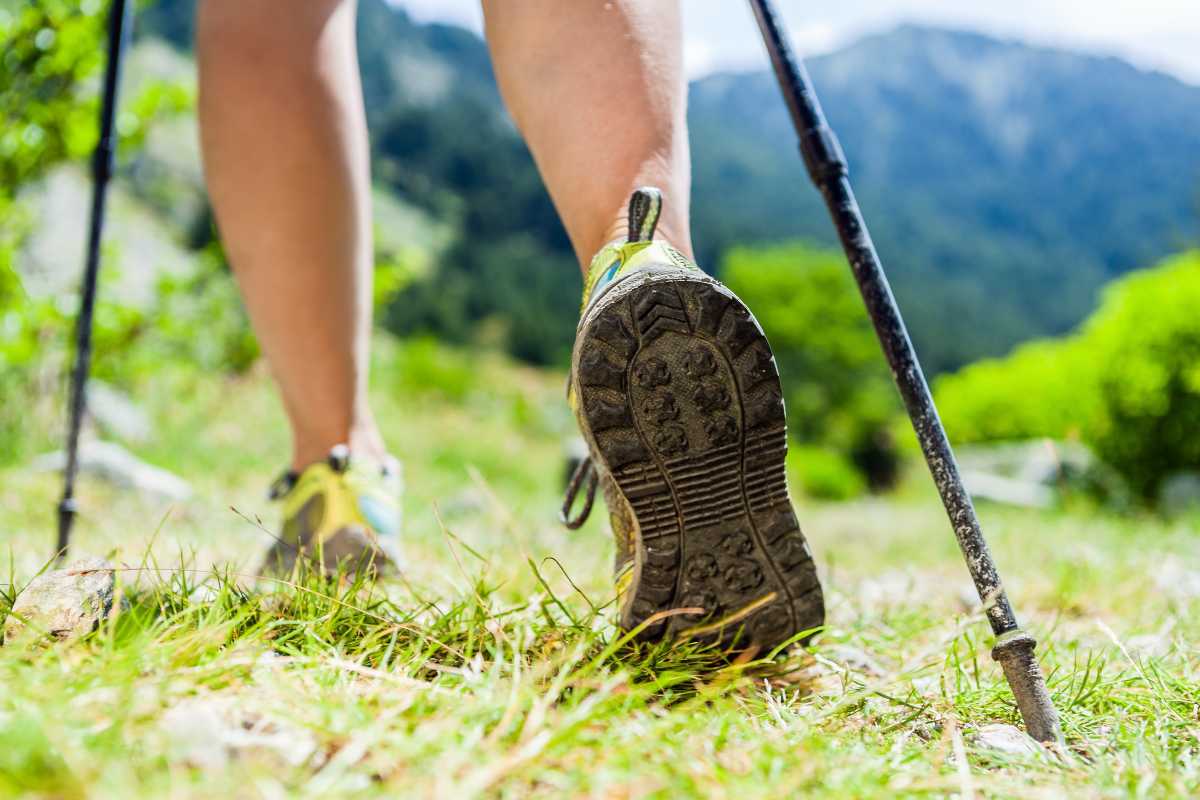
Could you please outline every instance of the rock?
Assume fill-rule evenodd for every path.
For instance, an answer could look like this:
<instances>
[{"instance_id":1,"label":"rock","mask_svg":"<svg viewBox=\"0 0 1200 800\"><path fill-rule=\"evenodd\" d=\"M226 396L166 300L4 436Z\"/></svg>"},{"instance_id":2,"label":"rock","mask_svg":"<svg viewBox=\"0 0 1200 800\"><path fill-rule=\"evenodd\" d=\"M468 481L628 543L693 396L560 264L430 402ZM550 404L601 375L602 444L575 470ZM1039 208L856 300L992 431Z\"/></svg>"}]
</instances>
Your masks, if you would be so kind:
<instances>
[{"instance_id":1,"label":"rock","mask_svg":"<svg viewBox=\"0 0 1200 800\"><path fill-rule=\"evenodd\" d=\"M974 584L968 581L956 583L954 591L954 595L962 612L965 613L975 613L982 610L982 604Z\"/></svg>"},{"instance_id":2,"label":"rock","mask_svg":"<svg viewBox=\"0 0 1200 800\"><path fill-rule=\"evenodd\" d=\"M995 502L1029 508L1048 508L1054 503L1055 495L1051 489L1038 483L1010 478L984 472L964 469L960 474L968 491L974 499L984 499Z\"/></svg>"},{"instance_id":3,"label":"rock","mask_svg":"<svg viewBox=\"0 0 1200 800\"><path fill-rule=\"evenodd\" d=\"M974 748L1010 759L1017 758L1042 757L1045 753L1041 745L1021 730L1011 725L1003 724L990 724L982 726L970 740Z\"/></svg>"},{"instance_id":4,"label":"rock","mask_svg":"<svg viewBox=\"0 0 1200 800\"><path fill-rule=\"evenodd\" d=\"M962 447L956 450L962 476L970 493L977 498L1008 504L1035 508L1053 505L1062 491L1084 492L1118 506L1128 503L1129 492L1121 478L1108 466L1102 462L1085 446L1077 442L1038 439L1026 441Z\"/></svg>"},{"instance_id":5,"label":"rock","mask_svg":"<svg viewBox=\"0 0 1200 800\"><path fill-rule=\"evenodd\" d=\"M170 502L181 502L191 497L192 489L188 483L174 474L144 462L120 446L110 442L88 441L80 443L79 458L80 471L100 477L119 487L131 489L141 494ZM62 470L65 465L65 454L62 450L36 457L31 465L32 469L44 471Z\"/></svg>"},{"instance_id":6,"label":"rock","mask_svg":"<svg viewBox=\"0 0 1200 800\"><path fill-rule=\"evenodd\" d=\"M87 387L87 411L99 426L103 430L129 442L146 442L154 430L149 418L144 409L125 393L103 382L91 378Z\"/></svg>"},{"instance_id":7,"label":"rock","mask_svg":"<svg viewBox=\"0 0 1200 800\"><path fill-rule=\"evenodd\" d=\"M1126 639L1124 643L1129 651L1146 656L1157 657L1166 655L1171 650L1171 641L1167 636L1161 633L1135 635Z\"/></svg>"},{"instance_id":8,"label":"rock","mask_svg":"<svg viewBox=\"0 0 1200 800\"><path fill-rule=\"evenodd\" d=\"M903 604L921 592L921 581L912 573L897 570L883 571L858 583L856 595L862 613L874 613L898 604Z\"/></svg>"},{"instance_id":9,"label":"rock","mask_svg":"<svg viewBox=\"0 0 1200 800\"><path fill-rule=\"evenodd\" d=\"M294 767L310 762L318 756L318 743L307 730L262 715L242 706L235 697L222 697L198 697L182 700L163 715L160 725L170 744L174 757L193 767L206 770L223 769L234 758L263 758Z\"/></svg>"},{"instance_id":10,"label":"rock","mask_svg":"<svg viewBox=\"0 0 1200 800\"><path fill-rule=\"evenodd\" d=\"M160 726L170 745L173 756L191 767L207 771L215 771L226 767L232 754L225 741L227 725L220 710L215 705L195 701L180 704L168 710L161 719Z\"/></svg>"},{"instance_id":11,"label":"rock","mask_svg":"<svg viewBox=\"0 0 1200 800\"><path fill-rule=\"evenodd\" d=\"M1159 490L1158 503L1159 511L1168 516L1175 516L1200 511L1200 473L1188 471L1175 473L1167 477L1163 482Z\"/></svg>"},{"instance_id":12,"label":"rock","mask_svg":"<svg viewBox=\"0 0 1200 800\"><path fill-rule=\"evenodd\" d=\"M51 571L38 576L20 592L5 623L4 638L6 643L31 635L49 635L58 639L68 639L90 632L112 608L115 577L113 564L101 559L91 559L76 562L65 569Z\"/></svg>"},{"instance_id":13,"label":"rock","mask_svg":"<svg viewBox=\"0 0 1200 800\"><path fill-rule=\"evenodd\" d=\"M48 298L78 291L79 278L86 241L83 235L63 235L63 220L83 221L88 217L91 190L90 177L80 164L68 163L50 170L43 181L23 188L20 196L30 209L35 224L17 262L25 288L33 297ZM158 293L158 286L164 276L184 277L195 272L197 258L178 243L177 228L171 226L147 204L141 201L123 180L114 182L108 195L106 230L112 241L120 241L120 268L106 272L104 298L142 310L151 310ZM180 197L170 204L172 209L185 201Z\"/></svg>"},{"instance_id":14,"label":"rock","mask_svg":"<svg viewBox=\"0 0 1200 800\"><path fill-rule=\"evenodd\" d=\"M1173 555L1169 555L1161 559L1158 563L1152 574L1153 581L1156 586L1165 596L1187 601L1200 597L1200 570L1196 569L1192 564Z\"/></svg>"},{"instance_id":15,"label":"rock","mask_svg":"<svg viewBox=\"0 0 1200 800\"><path fill-rule=\"evenodd\" d=\"M884 668L867 652L849 645L841 644L834 644L823 648L828 657L851 671L861 673L869 676L878 677L885 674Z\"/></svg>"}]
</instances>

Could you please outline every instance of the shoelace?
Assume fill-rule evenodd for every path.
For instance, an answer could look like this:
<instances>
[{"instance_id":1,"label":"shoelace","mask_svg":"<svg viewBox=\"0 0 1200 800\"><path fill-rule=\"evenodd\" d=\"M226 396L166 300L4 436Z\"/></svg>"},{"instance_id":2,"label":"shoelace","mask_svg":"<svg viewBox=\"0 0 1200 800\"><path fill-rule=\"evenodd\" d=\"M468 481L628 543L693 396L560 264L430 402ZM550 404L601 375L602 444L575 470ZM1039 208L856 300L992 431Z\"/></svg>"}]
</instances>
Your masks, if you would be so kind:
<instances>
[{"instance_id":1,"label":"shoelace","mask_svg":"<svg viewBox=\"0 0 1200 800\"><path fill-rule=\"evenodd\" d=\"M591 457L589 456L580 461L574 471L566 489L563 503L560 513L560 522L567 528L571 530L578 530L587 520L593 507L598 484L598 475ZM575 517L571 517L571 510L585 481L587 485L586 494L583 506Z\"/></svg>"}]
</instances>

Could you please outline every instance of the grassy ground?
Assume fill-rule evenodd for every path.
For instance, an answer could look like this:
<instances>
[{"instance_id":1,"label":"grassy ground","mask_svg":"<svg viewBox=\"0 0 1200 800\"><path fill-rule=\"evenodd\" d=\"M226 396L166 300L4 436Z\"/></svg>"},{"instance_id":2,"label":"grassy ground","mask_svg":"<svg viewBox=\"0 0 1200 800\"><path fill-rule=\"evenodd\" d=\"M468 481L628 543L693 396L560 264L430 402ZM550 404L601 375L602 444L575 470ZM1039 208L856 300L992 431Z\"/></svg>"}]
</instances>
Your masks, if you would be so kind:
<instances>
[{"instance_id":1,"label":"grassy ground","mask_svg":"<svg viewBox=\"0 0 1200 800\"><path fill-rule=\"evenodd\" d=\"M124 608L85 641L39 650L0 647L0 796L408 796L770 797L791 796L1195 796L1200 790L1200 542L1194 523L1108 517L1085 508L1050 512L980 509L1014 602L1036 636L1070 743L1065 755L1005 755L979 742L981 726L1017 721L1003 678L988 656L990 639L937 501L921 479L894 497L836 505L801 503L801 519L823 566L831 622L814 647L773 664L724 665L691 647L636 649L625 645L610 625L609 544L599 517L574 535L554 523L567 418L560 378L421 345L384 348L374 383L387 438L408 465L407 580L391 587L253 585L242 578L267 543L276 512L262 498L287 446L279 412L262 373L227 382L169 369L141 389L159 428L140 454L187 477L197 498L173 509L85 480L76 551L120 562ZM0 545L17 589L38 571L51 544L56 477L14 469L0 472Z\"/></svg>"}]
</instances>

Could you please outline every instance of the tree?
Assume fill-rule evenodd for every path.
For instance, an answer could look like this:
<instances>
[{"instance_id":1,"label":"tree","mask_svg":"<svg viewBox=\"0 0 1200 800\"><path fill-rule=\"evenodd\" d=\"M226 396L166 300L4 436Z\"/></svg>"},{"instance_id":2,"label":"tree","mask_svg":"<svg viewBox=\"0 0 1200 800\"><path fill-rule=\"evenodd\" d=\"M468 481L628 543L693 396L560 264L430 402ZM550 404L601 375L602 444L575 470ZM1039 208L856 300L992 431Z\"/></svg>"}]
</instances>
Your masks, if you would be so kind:
<instances>
[{"instance_id":1,"label":"tree","mask_svg":"<svg viewBox=\"0 0 1200 800\"><path fill-rule=\"evenodd\" d=\"M872 488L886 488L896 477L897 460L889 432L889 423L898 409L898 402L875 335L843 256L794 243L766 248L732 248L722 263L722 277L753 311L766 333L776 354L784 384L790 432L798 441L826 446L846 454L865 475Z\"/></svg>"}]
</instances>

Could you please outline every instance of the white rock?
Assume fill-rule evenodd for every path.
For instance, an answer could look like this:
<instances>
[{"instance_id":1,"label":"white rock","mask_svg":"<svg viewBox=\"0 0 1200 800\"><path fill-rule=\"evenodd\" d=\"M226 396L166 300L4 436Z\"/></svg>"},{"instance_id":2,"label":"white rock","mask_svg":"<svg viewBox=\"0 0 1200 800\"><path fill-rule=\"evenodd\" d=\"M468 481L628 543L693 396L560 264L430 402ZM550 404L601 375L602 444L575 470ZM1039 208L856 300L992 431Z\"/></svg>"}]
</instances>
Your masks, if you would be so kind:
<instances>
[{"instance_id":1,"label":"white rock","mask_svg":"<svg viewBox=\"0 0 1200 800\"><path fill-rule=\"evenodd\" d=\"M1161 592L1170 597L1186 600L1200 597L1200 570L1195 569L1193 565L1173 555L1167 555L1158 562L1152 574L1155 585Z\"/></svg>"},{"instance_id":2,"label":"white rock","mask_svg":"<svg viewBox=\"0 0 1200 800\"><path fill-rule=\"evenodd\" d=\"M995 502L1029 508L1046 508L1053 504L1055 495L1053 490L1037 482L1011 478L980 471L963 469L961 473L962 479L972 498L989 500Z\"/></svg>"},{"instance_id":3,"label":"white rock","mask_svg":"<svg viewBox=\"0 0 1200 800\"><path fill-rule=\"evenodd\" d=\"M299 766L313 759L318 747L316 740L308 731L278 720L269 718L245 708L233 697L196 697L181 701L163 715L160 725L170 744L174 757L193 767L209 770L221 769L235 758L261 756L292 766Z\"/></svg>"},{"instance_id":4,"label":"white rock","mask_svg":"<svg viewBox=\"0 0 1200 800\"><path fill-rule=\"evenodd\" d=\"M72 638L91 631L112 608L115 577L113 565L102 559L76 561L69 568L44 573L33 580L19 594L5 623L4 634L6 643L30 635L49 635L59 639Z\"/></svg>"},{"instance_id":5,"label":"white rock","mask_svg":"<svg viewBox=\"0 0 1200 800\"><path fill-rule=\"evenodd\" d=\"M1005 724L990 724L981 727L971 740L972 745L977 749L1012 758L1043 757L1044 751L1040 744L1018 728Z\"/></svg>"},{"instance_id":6,"label":"white rock","mask_svg":"<svg viewBox=\"0 0 1200 800\"><path fill-rule=\"evenodd\" d=\"M92 378L87 385L87 411L101 429L129 442L145 442L152 436L153 428L150 419L144 409L127 394L101 381Z\"/></svg>"},{"instance_id":7,"label":"white rock","mask_svg":"<svg viewBox=\"0 0 1200 800\"><path fill-rule=\"evenodd\" d=\"M897 570L883 571L858 583L856 595L863 611L875 611L907 602L920 592L918 576L911 573Z\"/></svg>"},{"instance_id":8,"label":"white rock","mask_svg":"<svg viewBox=\"0 0 1200 800\"><path fill-rule=\"evenodd\" d=\"M172 473L144 462L120 446L110 442L87 441L80 444L79 455L79 467L82 472L94 474L117 486L133 490L143 495L171 502L183 502L192 496L192 489L187 482ZM62 450L36 457L30 467L42 471L62 470L65 466L65 454Z\"/></svg>"},{"instance_id":9,"label":"white rock","mask_svg":"<svg viewBox=\"0 0 1200 800\"><path fill-rule=\"evenodd\" d=\"M222 769L230 762L231 753L226 743L226 724L220 711L213 705L197 701L180 703L166 712L159 723L167 739L174 757L195 768L211 771Z\"/></svg>"},{"instance_id":10,"label":"white rock","mask_svg":"<svg viewBox=\"0 0 1200 800\"><path fill-rule=\"evenodd\" d=\"M1192 471L1176 472L1169 476L1163 481L1159 490L1158 505L1160 510L1169 516L1177 516L1195 512L1200 510L1200 472Z\"/></svg>"},{"instance_id":11,"label":"white rock","mask_svg":"<svg viewBox=\"0 0 1200 800\"><path fill-rule=\"evenodd\" d=\"M885 674L884 668L867 652L849 645L841 644L835 644L822 648L828 657L845 667L849 670L871 676L881 676Z\"/></svg>"}]
</instances>

